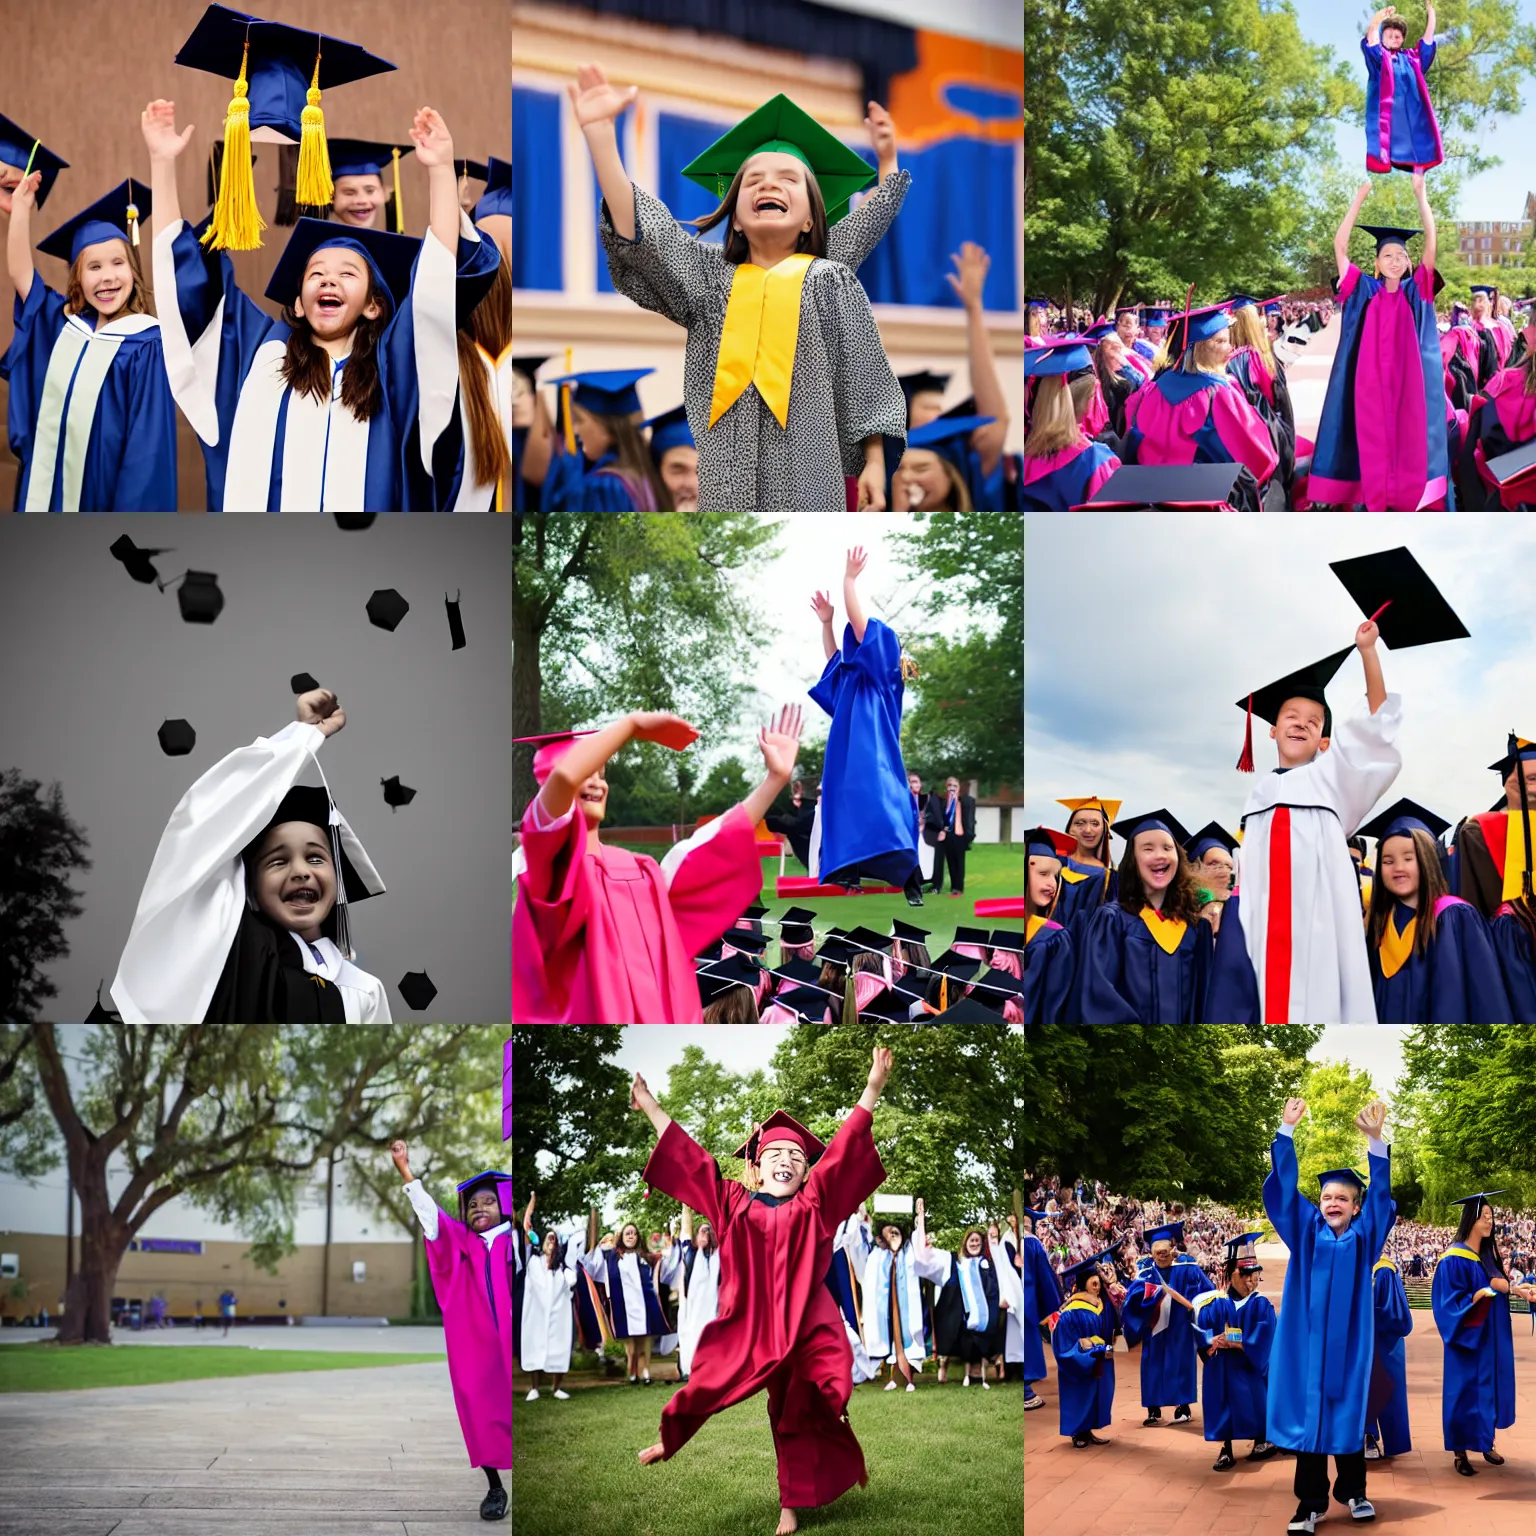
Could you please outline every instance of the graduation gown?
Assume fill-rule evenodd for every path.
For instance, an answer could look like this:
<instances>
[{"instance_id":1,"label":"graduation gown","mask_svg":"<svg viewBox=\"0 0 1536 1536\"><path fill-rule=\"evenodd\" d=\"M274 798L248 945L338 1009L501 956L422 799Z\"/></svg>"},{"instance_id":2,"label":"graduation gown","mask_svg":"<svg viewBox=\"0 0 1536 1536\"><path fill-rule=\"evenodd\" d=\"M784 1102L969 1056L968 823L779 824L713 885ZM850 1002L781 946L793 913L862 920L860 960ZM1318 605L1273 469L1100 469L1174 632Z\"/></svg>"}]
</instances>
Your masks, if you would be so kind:
<instances>
[{"instance_id":1,"label":"graduation gown","mask_svg":"<svg viewBox=\"0 0 1536 1536\"><path fill-rule=\"evenodd\" d=\"M892 1313L899 1324L902 1353L918 1370L926 1357L925 1326L916 1257L910 1245L905 1243L894 1256L886 1247L873 1248L866 1258L863 1276L863 1338L870 1359L877 1362L897 1360Z\"/></svg>"},{"instance_id":2,"label":"graduation gown","mask_svg":"<svg viewBox=\"0 0 1536 1536\"><path fill-rule=\"evenodd\" d=\"M1238 1438L1265 1440L1268 1367L1277 1324L1276 1312L1269 1299L1256 1291L1240 1299L1228 1291L1209 1292L1197 1300L1194 1326L1203 1343L1209 1347L1214 1337L1236 1328L1241 1334L1242 1349L1212 1349L1205 1360L1202 1399L1203 1436L1206 1441L1221 1442Z\"/></svg>"},{"instance_id":3,"label":"graduation gown","mask_svg":"<svg viewBox=\"0 0 1536 1536\"><path fill-rule=\"evenodd\" d=\"M281 378L290 327L269 315L238 287L229 254L205 249L183 219L162 228L153 241L154 272L171 393L201 442L210 511L396 511L406 509L405 445L414 440L422 475L432 477L432 449L454 415L458 386L456 297L460 287L477 302L501 259L493 241L482 240L467 215L462 215L457 255L443 248L429 228L413 262L410 295L393 307L375 351L385 406L368 421L359 421L340 399L345 360L333 363L332 393L327 401L297 395Z\"/></svg>"},{"instance_id":4,"label":"graduation gown","mask_svg":"<svg viewBox=\"0 0 1536 1536\"><path fill-rule=\"evenodd\" d=\"M384 984L346 958L327 937L308 944L293 933L278 935L249 911L242 851L271 820L289 789L318 767L317 755L326 737L318 727L293 720L273 735L230 753L198 779L179 800L159 840L110 992L125 1023L254 1022L325 1022L305 1007L296 1018L255 1013L310 986L280 974L295 969L319 978L340 995L345 1023L391 1022ZM372 895L386 889L348 823L334 812L343 854Z\"/></svg>"},{"instance_id":5,"label":"graduation gown","mask_svg":"<svg viewBox=\"0 0 1536 1536\"><path fill-rule=\"evenodd\" d=\"M1075 947L1079 950L1093 915L1102 904L1115 902L1118 895L1118 870L1081 863L1071 856L1063 860L1058 880L1058 896L1052 916L1054 920L1071 931Z\"/></svg>"},{"instance_id":6,"label":"graduation gown","mask_svg":"<svg viewBox=\"0 0 1536 1536\"><path fill-rule=\"evenodd\" d=\"M762 877L752 825L739 805L672 849L660 863L621 848L590 843L578 805L546 826L535 798L524 812L512 923L512 1018L518 1023L699 1023L702 1013L693 958L720 937L761 890Z\"/></svg>"},{"instance_id":7,"label":"graduation gown","mask_svg":"<svg viewBox=\"0 0 1536 1536\"><path fill-rule=\"evenodd\" d=\"M1078 960L1074 999L1066 1023L1201 1023L1212 952L1212 933L1209 923L1165 920L1149 908L1134 916L1116 902L1100 908L1087 927Z\"/></svg>"},{"instance_id":8,"label":"graduation gown","mask_svg":"<svg viewBox=\"0 0 1536 1536\"><path fill-rule=\"evenodd\" d=\"M990 1359L1001 1352L1004 1315L1000 1307L998 1267L1007 1258L985 1248L980 1257L964 1257L929 1246L915 1253L915 1266L920 1277L932 1282L935 1288L933 1307L933 1347L935 1356L957 1357L970 1364Z\"/></svg>"},{"instance_id":9,"label":"graduation gown","mask_svg":"<svg viewBox=\"0 0 1536 1536\"><path fill-rule=\"evenodd\" d=\"M1273 373L1256 347L1248 346L1237 349L1228 358L1227 369L1250 404L1268 426L1279 456L1278 473L1283 484L1289 487L1294 477L1296 453L1296 438L1293 409L1284 373L1284 365L1276 358Z\"/></svg>"},{"instance_id":10,"label":"graduation gown","mask_svg":"<svg viewBox=\"0 0 1536 1536\"><path fill-rule=\"evenodd\" d=\"M1395 779L1402 762L1395 741L1401 718L1401 696L1390 692L1378 712L1370 714L1363 701L1350 714L1334 719L1330 749L1303 766L1260 776L1251 791L1243 817L1245 831L1240 891L1224 908L1205 1017L1214 1022L1278 1022L1373 1023L1377 1021L1361 916L1359 881L1346 842Z\"/></svg>"},{"instance_id":11,"label":"graduation gown","mask_svg":"<svg viewBox=\"0 0 1536 1536\"><path fill-rule=\"evenodd\" d=\"M1042 1379L1046 1373L1040 1328L1058 1309L1060 1302L1059 1284L1043 1245L1030 1233L1023 1239L1023 1293L1022 1308L1024 1381L1031 1382Z\"/></svg>"},{"instance_id":12,"label":"graduation gown","mask_svg":"<svg viewBox=\"0 0 1536 1536\"><path fill-rule=\"evenodd\" d=\"M1490 379L1483 391L1486 401L1480 415L1479 439L1474 449L1474 456L1481 478L1490 491L1499 496L1501 505L1512 510L1533 499L1530 489L1514 481L1507 491L1501 489L1487 467L1489 461L1522 446L1536 436L1536 397L1524 393L1524 368L1504 368Z\"/></svg>"},{"instance_id":13,"label":"graduation gown","mask_svg":"<svg viewBox=\"0 0 1536 1536\"><path fill-rule=\"evenodd\" d=\"M1152 1264L1141 1268L1128 1290L1122 1310L1127 1347L1142 1343L1140 1366L1141 1401L1147 1408L1194 1403L1197 1395L1196 1334L1191 1312L1174 1301L1168 1291L1176 1291L1192 1301L1210 1290L1210 1282L1197 1263L1175 1261L1165 1271Z\"/></svg>"},{"instance_id":14,"label":"graduation gown","mask_svg":"<svg viewBox=\"0 0 1536 1536\"><path fill-rule=\"evenodd\" d=\"M631 1251L621 1254L615 1246L583 1254L580 1261L583 1268L604 1289L612 1336L619 1339L650 1338L656 1341L655 1353L666 1354L678 1345L673 1322L667 1313L657 1274L658 1267L646 1253Z\"/></svg>"},{"instance_id":15,"label":"graduation gown","mask_svg":"<svg viewBox=\"0 0 1536 1536\"><path fill-rule=\"evenodd\" d=\"M685 1377L691 1373L692 1364L702 1330L717 1315L720 1266L718 1247L707 1253L695 1246L691 1239L684 1238L676 1242L661 1266L658 1276L663 1285L676 1284L681 1295L676 1315L680 1373Z\"/></svg>"},{"instance_id":16,"label":"graduation gown","mask_svg":"<svg viewBox=\"0 0 1536 1536\"><path fill-rule=\"evenodd\" d=\"M567 1372L569 1368L573 1336L572 1296L577 1276L563 1264L551 1271L543 1254L535 1253L524 1274L519 1356L525 1371Z\"/></svg>"},{"instance_id":17,"label":"graduation gown","mask_svg":"<svg viewBox=\"0 0 1536 1536\"><path fill-rule=\"evenodd\" d=\"M1096 1300L1079 1291L1063 1304L1052 1335L1052 1347L1057 1363L1057 1385L1060 1398L1060 1429L1063 1436L1074 1437L1111 1424L1115 1384L1113 1341L1118 1322L1112 1299Z\"/></svg>"},{"instance_id":18,"label":"graduation gown","mask_svg":"<svg viewBox=\"0 0 1536 1536\"><path fill-rule=\"evenodd\" d=\"M166 376L159 322L147 314L124 315L96 328L82 315L65 315L65 300L34 274L26 302L14 301L14 335L0 365L0 377L8 382L7 426L11 449L20 463L15 510L21 512L174 511L178 506L174 407Z\"/></svg>"},{"instance_id":19,"label":"graduation gown","mask_svg":"<svg viewBox=\"0 0 1536 1536\"><path fill-rule=\"evenodd\" d=\"M1393 292L1351 263L1339 288L1343 311L1339 344L1328 381L1308 488L1311 502L1377 510L1417 510L1432 507L1447 499L1449 470L1443 366L1434 302L1434 272L1422 264Z\"/></svg>"},{"instance_id":20,"label":"graduation gown","mask_svg":"<svg viewBox=\"0 0 1536 1536\"><path fill-rule=\"evenodd\" d=\"M1075 948L1071 934L1059 923L1038 916L1027 918L1024 957L1024 1011L1026 1023L1060 1023L1065 1018L1075 977Z\"/></svg>"},{"instance_id":21,"label":"graduation gown","mask_svg":"<svg viewBox=\"0 0 1536 1536\"><path fill-rule=\"evenodd\" d=\"M1257 487L1262 488L1276 472L1280 458L1266 423L1248 402L1236 381L1228 376L1170 369L1131 396L1126 405L1126 431L1122 456L1127 464L1172 465L1195 463L1239 463L1249 470Z\"/></svg>"},{"instance_id":22,"label":"graduation gown","mask_svg":"<svg viewBox=\"0 0 1536 1536\"><path fill-rule=\"evenodd\" d=\"M1508 903L1502 903L1490 927L1490 941L1496 957L1509 1006L1507 1021L1516 1023L1536 1024L1536 960L1529 935Z\"/></svg>"},{"instance_id":23,"label":"graduation gown","mask_svg":"<svg viewBox=\"0 0 1536 1536\"><path fill-rule=\"evenodd\" d=\"M1412 1449L1407 1400L1405 1337L1414 1327L1403 1280L1392 1260L1382 1257L1373 1267L1374 1354L1367 1400L1366 1427L1375 1433L1384 1456L1396 1456Z\"/></svg>"},{"instance_id":24,"label":"graduation gown","mask_svg":"<svg viewBox=\"0 0 1536 1536\"><path fill-rule=\"evenodd\" d=\"M472 461L470 428L461 378L452 411L431 452L429 475L420 453L420 428L414 425L403 459L407 486L407 505L414 510L451 511L498 511L525 510L523 505L504 506L505 488L479 477ZM476 342L474 348L475 362L487 380L492 406L507 442L512 442L512 344L497 359ZM515 463L509 485L519 478Z\"/></svg>"},{"instance_id":25,"label":"graduation gown","mask_svg":"<svg viewBox=\"0 0 1536 1536\"><path fill-rule=\"evenodd\" d=\"M1465 818L1457 828L1452 851L1453 892L1469 901L1491 922L1507 898L1504 889L1508 847L1512 838L1516 845L1516 871L1524 865L1524 846L1518 811L1505 808ZM1536 824L1536 807L1531 816ZM1536 847L1536 830L1532 844Z\"/></svg>"},{"instance_id":26,"label":"graduation gown","mask_svg":"<svg viewBox=\"0 0 1536 1536\"><path fill-rule=\"evenodd\" d=\"M1437 901L1435 939L1423 957L1413 951L1416 911L1395 901L1382 945L1369 953L1377 1020L1382 1023L1505 1023L1512 1017L1488 927L1476 909L1458 897L1446 896Z\"/></svg>"},{"instance_id":27,"label":"graduation gown","mask_svg":"<svg viewBox=\"0 0 1536 1536\"><path fill-rule=\"evenodd\" d=\"M1494 1448L1495 1430L1512 1426L1515 1421L1514 1358L1508 1296L1502 1292L1479 1296L1490 1280L1480 1257L1473 1249L1455 1245L1447 1249L1435 1269L1432 1288L1432 1307L1444 1348L1441 1409L1446 1450L1488 1451Z\"/></svg>"},{"instance_id":28,"label":"graduation gown","mask_svg":"<svg viewBox=\"0 0 1536 1536\"><path fill-rule=\"evenodd\" d=\"M828 659L821 678L808 694L831 718L821 781L819 878L856 884L862 875L900 887L917 871L916 835L899 737L905 683L901 676L899 639L881 620L869 618L862 643L855 639L852 625L845 625L841 649Z\"/></svg>"},{"instance_id":29,"label":"graduation gown","mask_svg":"<svg viewBox=\"0 0 1536 1536\"><path fill-rule=\"evenodd\" d=\"M521 1343L522 1312L527 1262L530 1249L530 1236L514 1223L511 1234L513 1281L512 1297L513 1301L512 1318L514 1355L520 1359L522 1354Z\"/></svg>"},{"instance_id":30,"label":"graduation gown","mask_svg":"<svg viewBox=\"0 0 1536 1536\"><path fill-rule=\"evenodd\" d=\"M865 1348L861 1331L861 1280L871 1247L866 1213L861 1210L855 1212L838 1227L833 1240L833 1253L825 1279L825 1283L839 1309L852 1353L852 1384L856 1386L877 1377L879 1368L871 1361Z\"/></svg>"},{"instance_id":31,"label":"graduation gown","mask_svg":"<svg viewBox=\"0 0 1536 1536\"><path fill-rule=\"evenodd\" d=\"M845 475L855 477L864 469L864 439L877 434L905 443L907 404L884 352L867 295L853 272L890 225L910 185L910 174L901 170L828 232L828 255L810 262L801 288L791 387L783 428L751 382L712 426L710 420L721 340L737 268L725 259L722 248L686 233L657 198L634 186L634 241L623 240L615 231L605 201L598 226L615 288L642 307L666 316L688 331L684 385L688 423L698 450L699 511L846 511ZM886 472L895 472L888 450Z\"/></svg>"},{"instance_id":32,"label":"graduation gown","mask_svg":"<svg viewBox=\"0 0 1536 1536\"><path fill-rule=\"evenodd\" d=\"M868 1482L862 1452L845 1415L851 1391L851 1352L837 1306L823 1281L831 1258L833 1237L845 1213L858 1207L882 1184L886 1174L875 1147L870 1112L856 1105L794 1196L783 1200L750 1192L737 1182L724 1180L714 1159L672 1121L656 1144L643 1175L647 1183L691 1206L711 1222L722 1249L719 1315L702 1333L690 1381L674 1394L661 1413L661 1439L666 1459L676 1454L710 1416L765 1389L778 1464L781 1507L802 1508L828 1503L854 1485Z\"/></svg>"},{"instance_id":33,"label":"graduation gown","mask_svg":"<svg viewBox=\"0 0 1536 1536\"><path fill-rule=\"evenodd\" d=\"M1395 168L1404 170L1427 169L1443 163L1442 139L1424 75L1437 53L1437 42L1422 40L1411 48L1388 49L1363 37L1361 42L1368 78L1365 120L1367 169L1375 173L1388 173Z\"/></svg>"},{"instance_id":34,"label":"graduation gown","mask_svg":"<svg viewBox=\"0 0 1536 1536\"><path fill-rule=\"evenodd\" d=\"M1048 455L1026 455L1024 459L1024 510L1068 510L1092 500L1120 466L1121 460L1108 446L1083 436L1077 444Z\"/></svg>"},{"instance_id":35,"label":"graduation gown","mask_svg":"<svg viewBox=\"0 0 1536 1536\"><path fill-rule=\"evenodd\" d=\"M553 457L542 488L543 510L559 512L580 511L655 511L654 497L648 485L621 471L615 453L608 452L591 462L578 446L577 452L557 452Z\"/></svg>"},{"instance_id":36,"label":"graduation gown","mask_svg":"<svg viewBox=\"0 0 1536 1536\"><path fill-rule=\"evenodd\" d=\"M1292 1135L1278 1133L1272 1147L1272 1166L1263 1184L1264 1209L1290 1253L1274 1348L1285 1368L1270 1373L1267 1392L1268 1439L1286 1449L1329 1455L1350 1454L1363 1447L1367 1394L1374 1348L1372 1266L1381 1252L1392 1214L1390 1153L1368 1152L1369 1182L1362 1209L1342 1235L1335 1235L1316 1206L1297 1191L1298 1168Z\"/></svg>"}]
</instances>

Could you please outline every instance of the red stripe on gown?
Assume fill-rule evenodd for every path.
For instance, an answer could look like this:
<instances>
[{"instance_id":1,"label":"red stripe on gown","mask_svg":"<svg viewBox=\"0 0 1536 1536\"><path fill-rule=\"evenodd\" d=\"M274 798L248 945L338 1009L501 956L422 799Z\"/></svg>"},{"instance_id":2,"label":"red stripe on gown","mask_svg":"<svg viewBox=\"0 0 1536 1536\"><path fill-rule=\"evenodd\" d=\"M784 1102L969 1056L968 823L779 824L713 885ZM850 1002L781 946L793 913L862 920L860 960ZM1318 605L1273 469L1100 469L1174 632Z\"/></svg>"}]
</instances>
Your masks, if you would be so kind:
<instances>
[{"instance_id":1,"label":"red stripe on gown","mask_svg":"<svg viewBox=\"0 0 1536 1536\"><path fill-rule=\"evenodd\" d=\"M1288 1022L1292 948L1292 881L1289 807L1275 808L1269 831L1269 864L1268 907L1266 931L1263 1021L1268 1022Z\"/></svg>"}]
</instances>

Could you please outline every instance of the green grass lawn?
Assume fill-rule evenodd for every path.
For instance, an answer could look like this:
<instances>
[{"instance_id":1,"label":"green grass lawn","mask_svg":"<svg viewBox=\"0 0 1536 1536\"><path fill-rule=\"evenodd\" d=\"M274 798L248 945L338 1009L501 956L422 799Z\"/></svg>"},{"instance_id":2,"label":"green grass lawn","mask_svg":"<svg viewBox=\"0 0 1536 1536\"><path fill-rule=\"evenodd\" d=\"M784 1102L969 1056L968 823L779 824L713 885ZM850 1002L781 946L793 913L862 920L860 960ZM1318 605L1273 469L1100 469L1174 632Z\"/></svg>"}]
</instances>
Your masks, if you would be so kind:
<instances>
[{"instance_id":1,"label":"green grass lawn","mask_svg":"<svg viewBox=\"0 0 1536 1536\"><path fill-rule=\"evenodd\" d=\"M444 1358L433 1354L335 1353L179 1346L58 1347L45 1343L0 1346L0 1392L43 1392L119 1386L137 1386L196 1379L417 1364Z\"/></svg>"},{"instance_id":2,"label":"green grass lawn","mask_svg":"<svg viewBox=\"0 0 1536 1536\"><path fill-rule=\"evenodd\" d=\"M513 1517L516 1528L548 1536L587 1536L596 1531L621 1530L628 1536L771 1536L778 1519L776 1464L763 1393L715 1417L672 1460L641 1468L635 1453L658 1439L659 1414L676 1387L658 1382L649 1389L616 1386L574 1390L570 1402L557 1402L546 1392L537 1404L514 1397ZM914 1395L859 1386L850 1401L849 1418L863 1448L870 1481L822 1509L800 1512L801 1531L844 1531L850 1536L1018 1536L1023 1524L1022 1391L1017 1383L981 1389L936 1385L930 1369Z\"/></svg>"}]
</instances>

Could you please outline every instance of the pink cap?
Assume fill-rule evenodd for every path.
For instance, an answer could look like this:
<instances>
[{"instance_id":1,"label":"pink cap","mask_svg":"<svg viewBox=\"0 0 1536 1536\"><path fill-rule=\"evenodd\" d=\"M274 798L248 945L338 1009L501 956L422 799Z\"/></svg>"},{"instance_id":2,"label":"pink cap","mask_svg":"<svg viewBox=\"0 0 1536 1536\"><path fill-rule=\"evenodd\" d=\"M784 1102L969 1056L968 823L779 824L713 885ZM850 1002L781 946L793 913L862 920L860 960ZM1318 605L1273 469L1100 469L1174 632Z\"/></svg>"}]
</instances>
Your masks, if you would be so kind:
<instances>
[{"instance_id":1,"label":"pink cap","mask_svg":"<svg viewBox=\"0 0 1536 1536\"><path fill-rule=\"evenodd\" d=\"M512 739L515 743L538 744L532 760L532 770L537 784L541 786L546 782L558 760L577 738L596 733L592 730L567 731Z\"/></svg>"}]
</instances>

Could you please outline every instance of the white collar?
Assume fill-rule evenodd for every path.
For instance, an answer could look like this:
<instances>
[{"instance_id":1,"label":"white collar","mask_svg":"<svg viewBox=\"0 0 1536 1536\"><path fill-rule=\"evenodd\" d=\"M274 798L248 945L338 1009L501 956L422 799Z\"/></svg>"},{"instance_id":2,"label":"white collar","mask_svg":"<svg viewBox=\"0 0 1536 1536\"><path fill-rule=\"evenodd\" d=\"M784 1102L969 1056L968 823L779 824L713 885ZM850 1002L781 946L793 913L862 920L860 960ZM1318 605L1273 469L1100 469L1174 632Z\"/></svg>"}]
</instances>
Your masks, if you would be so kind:
<instances>
[{"instance_id":1,"label":"white collar","mask_svg":"<svg viewBox=\"0 0 1536 1536\"><path fill-rule=\"evenodd\" d=\"M312 944L297 933L289 930L291 936L300 950L304 970L310 974L320 975L332 982L339 981L345 961L333 942L323 936ZM320 958L316 959L317 951Z\"/></svg>"},{"instance_id":2,"label":"white collar","mask_svg":"<svg viewBox=\"0 0 1536 1536\"><path fill-rule=\"evenodd\" d=\"M155 317L147 314L130 314L113 320L93 329L80 315L69 315L66 321L89 338L116 337L138 334L148 330L158 329L159 323Z\"/></svg>"},{"instance_id":3,"label":"white collar","mask_svg":"<svg viewBox=\"0 0 1536 1536\"><path fill-rule=\"evenodd\" d=\"M492 1245L496 1237L504 1233L510 1233L512 1229L511 1219L506 1219L494 1228L477 1234L484 1240L488 1248Z\"/></svg>"}]
</instances>

